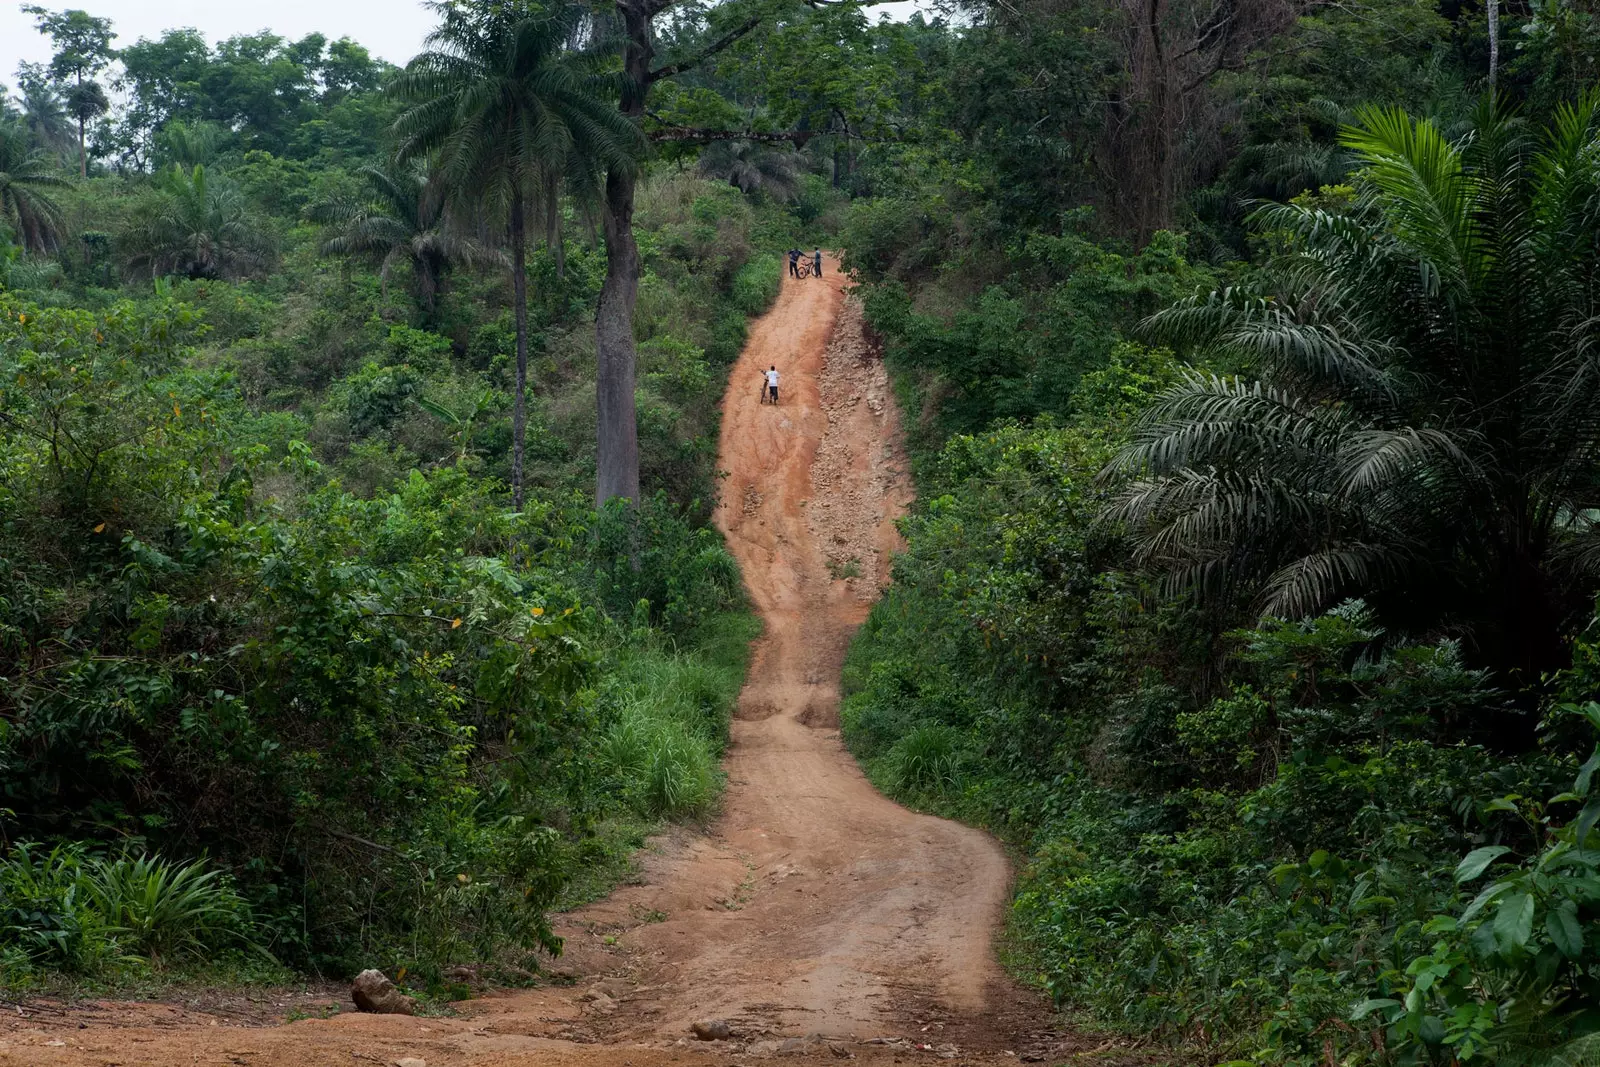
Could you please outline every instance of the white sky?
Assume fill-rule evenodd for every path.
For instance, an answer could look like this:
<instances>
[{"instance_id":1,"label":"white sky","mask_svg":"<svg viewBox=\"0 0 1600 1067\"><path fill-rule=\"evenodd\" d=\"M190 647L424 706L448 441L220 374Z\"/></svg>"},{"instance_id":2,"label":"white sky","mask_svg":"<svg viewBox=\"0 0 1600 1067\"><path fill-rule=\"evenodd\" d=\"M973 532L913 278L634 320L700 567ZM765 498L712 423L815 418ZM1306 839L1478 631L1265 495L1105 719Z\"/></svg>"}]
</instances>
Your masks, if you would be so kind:
<instances>
[{"instance_id":1,"label":"white sky","mask_svg":"<svg viewBox=\"0 0 1600 1067\"><path fill-rule=\"evenodd\" d=\"M81 8L96 16L112 18L119 48L143 38L157 38L167 29L192 27L201 31L211 42L234 35L269 30L291 40L319 31L331 41L347 36L368 48L374 55L401 65L417 52L436 19L418 0L35 0L50 9ZM0 82L13 87L19 61L47 61L51 53L48 39L36 31L33 18L20 12L21 0L0 0Z\"/></svg>"}]
</instances>

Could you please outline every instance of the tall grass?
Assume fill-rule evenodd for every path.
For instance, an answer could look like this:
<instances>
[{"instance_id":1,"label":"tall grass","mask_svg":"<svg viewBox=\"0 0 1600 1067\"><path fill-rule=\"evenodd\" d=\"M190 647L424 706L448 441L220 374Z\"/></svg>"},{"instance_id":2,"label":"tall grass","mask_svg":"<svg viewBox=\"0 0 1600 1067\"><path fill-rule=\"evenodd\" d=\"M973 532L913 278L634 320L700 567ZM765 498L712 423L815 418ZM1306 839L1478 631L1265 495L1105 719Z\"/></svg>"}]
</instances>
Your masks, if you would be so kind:
<instances>
[{"instance_id":1,"label":"tall grass","mask_svg":"<svg viewBox=\"0 0 1600 1067\"><path fill-rule=\"evenodd\" d=\"M957 785L960 759L960 737L952 727L940 723L924 723L911 730L895 743L885 759L895 790L911 793L943 793Z\"/></svg>"},{"instance_id":2,"label":"tall grass","mask_svg":"<svg viewBox=\"0 0 1600 1067\"><path fill-rule=\"evenodd\" d=\"M37 969L87 976L136 964L158 967L171 959L199 959L212 951L253 946L250 939L252 920L247 906L222 871L208 868L204 860L181 864L150 855L110 858L98 855L77 844L61 844L47 851L23 842L0 859L0 978L8 983Z\"/></svg>"},{"instance_id":3,"label":"tall grass","mask_svg":"<svg viewBox=\"0 0 1600 1067\"><path fill-rule=\"evenodd\" d=\"M133 950L153 961L185 954L202 952L209 946L245 940L246 906L219 869L208 869L204 860L181 865L148 855L94 863L88 875L95 906L114 927L123 932Z\"/></svg>"},{"instance_id":4,"label":"tall grass","mask_svg":"<svg viewBox=\"0 0 1600 1067\"><path fill-rule=\"evenodd\" d=\"M748 642L756 625L752 618L743 614L716 616L695 634L695 652L684 653L659 640L637 643L622 651L601 698L614 717L600 750L605 767L638 813L655 818L689 818L705 816L714 806L724 779L717 764L726 741L732 710L743 681Z\"/></svg>"}]
</instances>

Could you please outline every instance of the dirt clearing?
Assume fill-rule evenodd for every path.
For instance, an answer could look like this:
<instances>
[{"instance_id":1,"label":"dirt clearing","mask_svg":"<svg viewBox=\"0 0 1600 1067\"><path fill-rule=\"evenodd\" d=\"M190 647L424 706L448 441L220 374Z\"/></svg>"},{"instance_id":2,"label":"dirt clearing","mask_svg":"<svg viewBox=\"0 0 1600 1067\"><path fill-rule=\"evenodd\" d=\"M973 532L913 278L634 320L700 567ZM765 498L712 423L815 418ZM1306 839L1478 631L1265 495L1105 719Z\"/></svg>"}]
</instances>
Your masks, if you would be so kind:
<instances>
[{"instance_id":1,"label":"dirt clearing","mask_svg":"<svg viewBox=\"0 0 1600 1067\"><path fill-rule=\"evenodd\" d=\"M1001 849L982 832L902 809L871 788L838 737L839 674L847 643L882 588L911 488L885 372L868 349L844 279L831 259L822 279L787 279L772 311L754 324L725 398L719 466L727 472L717 517L765 623L733 728L724 811L705 835L680 831L648 856L641 881L562 919L569 953L559 962L576 984L500 994L462 1004L457 1018L344 1015L269 1026L244 1026L238 1016L153 1004L28 1011L0 1004L0 1064L143 1065L227 1064L358 1067L413 1058L429 1065L566 1063L588 1067L642 1067L684 1061L728 1066L767 1056L895 1062L1037 1059L1069 1048L1048 1031L1042 1006L1002 977L992 951L1011 874ZM726 1019L733 1033L728 1041L696 1042L689 1023L707 1017ZM762 371L775 364L782 378L779 406L758 404Z\"/></svg>"}]
</instances>

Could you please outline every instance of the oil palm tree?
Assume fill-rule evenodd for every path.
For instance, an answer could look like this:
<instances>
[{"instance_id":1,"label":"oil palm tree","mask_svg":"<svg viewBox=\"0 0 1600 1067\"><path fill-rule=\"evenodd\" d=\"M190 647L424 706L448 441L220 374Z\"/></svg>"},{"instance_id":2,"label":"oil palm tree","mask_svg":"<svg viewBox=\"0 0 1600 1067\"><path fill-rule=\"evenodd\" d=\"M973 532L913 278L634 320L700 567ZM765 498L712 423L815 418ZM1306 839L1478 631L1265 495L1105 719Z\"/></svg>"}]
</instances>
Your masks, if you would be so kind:
<instances>
[{"instance_id":1,"label":"oil palm tree","mask_svg":"<svg viewBox=\"0 0 1600 1067\"><path fill-rule=\"evenodd\" d=\"M64 154L73 142L71 123L59 94L50 83L47 73L36 64L22 64L19 70L20 107L21 119L32 139L33 146L57 154Z\"/></svg>"},{"instance_id":2,"label":"oil palm tree","mask_svg":"<svg viewBox=\"0 0 1600 1067\"><path fill-rule=\"evenodd\" d=\"M407 106L395 124L402 160L432 157L438 176L450 194L465 196L508 220L516 339L516 382L513 403L512 493L514 507L521 507L527 358L526 215L529 198L550 187L551 177L626 162L640 149L640 135L609 100L613 87L598 59L567 48L586 13L572 4L551 11L521 0L492 5L434 4L443 21L427 40L428 50L416 57L392 83L392 90Z\"/></svg>"},{"instance_id":3,"label":"oil palm tree","mask_svg":"<svg viewBox=\"0 0 1600 1067\"><path fill-rule=\"evenodd\" d=\"M781 202L792 199L798 187L798 176L802 163L800 154L791 148L783 150L748 141L723 141L707 146L701 154L698 167L702 175L724 180L747 195L764 192Z\"/></svg>"},{"instance_id":4,"label":"oil palm tree","mask_svg":"<svg viewBox=\"0 0 1600 1067\"><path fill-rule=\"evenodd\" d=\"M1158 339L1223 353L1242 375L1193 374L1152 406L1109 472L1129 477L1109 514L1129 527L1141 559L1164 573L1170 586L1214 597L1250 594L1267 612L1295 616L1353 595L1371 596L1392 622L1414 629L1447 627L1468 633L1481 660L1534 679L1563 660L1562 633L1570 612L1588 603L1600 571L1600 176L1600 123L1593 93L1537 136L1490 103L1481 107L1470 135L1453 144L1434 124L1394 110L1366 110L1341 138L1357 160L1358 203L1347 214L1281 204L1260 209L1256 220L1286 245L1259 290L1224 290L1159 313L1147 325Z\"/></svg>"},{"instance_id":5,"label":"oil palm tree","mask_svg":"<svg viewBox=\"0 0 1600 1067\"><path fill-rule=\"evenodd\" d=\"M18 123L0 123L0 218L7 219L15 229L23 248L35 252L52 252L59 246L64 226L64 217L61 209L47 190L68 186L68 181L58 174L45 150L30 147L26 130Z\"/></svg>"},{"instance_id":6,"label":"oil palm tree","mask_svg":"<svg viewBox=\"0 0 1600 1067\"><path fill-rule=\"evenodd\" d=\"M177 274L193 279L231 277L247 274L264 267L272 256L272 241L241 192L228 180L208 176L205 166L197 165L188 171L175 165L159 174L151 194L136 210L118 242L127 254L128 270L160 277Z\"/></svg>"},{"instance_id":7,"label":"oil palm tree","mask_svg":"<svg viewBox=\"0 0 1600 1067\"><path fill-rule=\"evenodd\" d=\"M433 316L446 273L454 266L489 262L497 258L477 242L451 226L442 191L419 164L364 168L359 172L369 186L366 197L329 199L310 206L307 217L328 227L328 235L320 247L324 254L361 259L377 264L386 293L390 274L403 263L410 266L415 295L426 316Z\"/></svg>"}]
</instances>

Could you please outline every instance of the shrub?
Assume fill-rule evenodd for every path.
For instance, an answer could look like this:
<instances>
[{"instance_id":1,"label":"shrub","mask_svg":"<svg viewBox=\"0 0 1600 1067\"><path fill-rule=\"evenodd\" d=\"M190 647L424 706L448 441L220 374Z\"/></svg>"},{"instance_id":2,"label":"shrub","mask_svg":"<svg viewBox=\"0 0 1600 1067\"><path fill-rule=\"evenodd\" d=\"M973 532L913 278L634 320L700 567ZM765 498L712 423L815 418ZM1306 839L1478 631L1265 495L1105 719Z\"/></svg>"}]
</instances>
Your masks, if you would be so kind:
<instances>
[{"instance_id":1,"label":"shrub","mask_svg":"<svg viewBox=\"0 0 1600 1067\"><path fill-rule=\"evenodd\" d=\"M937 723L925 723L916 727L899 739L890 750L887 757L889 772L897 790L915 793L943 793L956 785L959 762L959 737L951 727Z\"/></svg>"},{"instance_id":2,"label":"shrub","mask_svg":"<svg viewBox=\"0 0 1600 1067\"><path fill-rule=\"evenodd\" d=\"M629 617L640 602L645 602L649 622L678 635L741 603L742 591L737 566L715 531L692 526L667 500L664 492L635 504L625 501L612 501L595 517L590 525L592 577L599 600L617 617Z\"/></svg>"},{"instance_id":3,"label":"shrub","mask_svg":"<svg viewBox=\"0 0 1600 1067\"><path fill-rule=\"evenodd\" d=\"M208 869L204 860L181 865L146 855L96 863L88 876L95 905L107 922L125 935L128 946L154 961L222 946L242 939L249 920L246 906L220 869Z\"/></svg>"},{"instance_id":4,"label":"shrub","mask_svg":"<svg viewBox=\"0 0 1600 1067\"><path fill-rule=\"evenodd\" d=\"M743 315L749 317L756 317L765 313L776 298L781 287L783 275L781 263L776 255L765 253L752 258L740 268L734 277L730 299L735 309Z\"/></svg>"},{"instance_id":5,"label":"shrub","mask_svg":"<svg viewBox=\"0 0 1600 1067\"><path fill-rule=\"evenodd\" d=\"M117 930L98 908L81 846L63 843L43 852L37 845L22 843L0 861L0 944L26 965L79 974L91 973L118 956Z\"/></svg>"},{"instance_id":6,"label":"shrub","mask_svg":"<svg viewBox=\"0 0 1600 1067\"><path fill-rule=\"evenodd\" d=\"M606 771L640 814L654 818L682 818L704 815L715 801L722 782L716 759L725 742L731 712L742 678L741 664L712 663L699 655L684 655L647 642L629 650L615 666L600 700L615 718L600 748Z\"/></svg>"},{"instance_id":7,"label":"shrub","mask_svg":"<svg viewBox=\"0 0 1600 1067\"><path fill-rule=\"evenodd\" d=\"M25 966L85 975L140 958L153 964L249 944L254 930L249 910L221 870L209 869L203 860L181 865L152 855L108 859L95 855L80 843L61 844L44 853L35 845L23 842L0 861L0 947Z\"/></svg>"}]
</instances>

